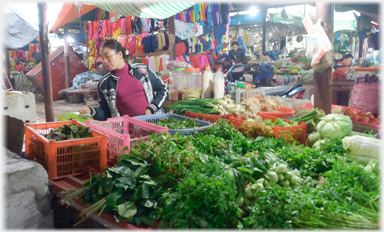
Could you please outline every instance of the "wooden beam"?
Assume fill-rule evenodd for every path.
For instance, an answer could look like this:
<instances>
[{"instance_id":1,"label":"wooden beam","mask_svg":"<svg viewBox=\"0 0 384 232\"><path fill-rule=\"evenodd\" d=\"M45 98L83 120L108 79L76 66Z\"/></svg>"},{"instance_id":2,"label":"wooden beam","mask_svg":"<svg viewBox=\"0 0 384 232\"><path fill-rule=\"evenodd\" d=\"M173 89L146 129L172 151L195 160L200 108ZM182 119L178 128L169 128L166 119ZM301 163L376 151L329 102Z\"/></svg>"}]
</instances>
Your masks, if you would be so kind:
<instances>
[{"instance_id":1,"label":"wooden beam","mask_svg":"<svg viewBox=\"0 0 384 232\"><path fill-rule=\"evenodd\" d=\"M69 25L67 24L65 24L64 27L64 55L65 73L65 85L66 89L70 87L69 85L70 81L70 67L69 46L68 38L69 34L68 33L68 29Z\"/></svg>"},{"instance_id":2,"label":"wooden beam","mask_svg":"<svg viewBox=\"0 0 384 232\"><path fill-rule=\"evenodd\" d=\"M314 108L318 108L323 110L327 114L331 114L332 98L332 87L330 83L332 76L332 67L329 67L321 72L317 72L317 70L314 70ZM329 4L321 2L316 2L316 18L318 19L320 18L324 24L324 28L327 35L330 40L331 40L333 32L334 8L334 4L331 3ZM321 62L328 58L332 59L332 53L333 52L329 51L322 57Z\"/></svg>"},{"instance_id":3,"label":"wooden beam","mask_svg":"<svg viewBox=\"0 0 384 232\"><path fill-rule=\"evenodd\" d=\"M168 19L169 37L169 50L170 60L174 60L176 59L175 48L175 27L174 16L173 16L169 18Z\"/></svg>"},{"instance_id":4,"label":"wooden beam","mask_svg":"<svg viewBox=\"0 0 384 232\"><path fill-rule=\"evenodd\" d=\"M37 3L38 8L39 26L40 45L41 49L41 56L42 72L44 92L45 110L46 122L54 122L53 103L52 85L51 78L50 63L49 59L48 38L48 26L46 18L46 3L42 2Z\"/></svg>"}]
</instances>

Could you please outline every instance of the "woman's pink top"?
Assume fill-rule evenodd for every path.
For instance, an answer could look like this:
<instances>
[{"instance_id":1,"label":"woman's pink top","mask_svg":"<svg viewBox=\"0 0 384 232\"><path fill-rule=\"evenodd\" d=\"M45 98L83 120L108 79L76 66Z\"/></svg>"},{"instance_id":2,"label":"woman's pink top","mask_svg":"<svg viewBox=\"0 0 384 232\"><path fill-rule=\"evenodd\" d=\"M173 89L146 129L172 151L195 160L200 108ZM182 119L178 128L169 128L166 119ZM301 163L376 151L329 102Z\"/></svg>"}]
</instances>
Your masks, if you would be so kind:
<instances>
[{"instance_id":1,"label":"woman's pink top","mask_svg":"<svg viewBox=\"0 0 384 232\"><path fill-rule=\"evenodd\" d=\"M132 117L142 115L144 115L145 111L149 105L145 94L143 86L139 80L138 80L129 73L128 66L126 63L122 69L113 71L114 75L119 76L119 79L117 84L116 101L116 105L119 112L121 116L126 115Z\"/></svg>"}]
</instances>

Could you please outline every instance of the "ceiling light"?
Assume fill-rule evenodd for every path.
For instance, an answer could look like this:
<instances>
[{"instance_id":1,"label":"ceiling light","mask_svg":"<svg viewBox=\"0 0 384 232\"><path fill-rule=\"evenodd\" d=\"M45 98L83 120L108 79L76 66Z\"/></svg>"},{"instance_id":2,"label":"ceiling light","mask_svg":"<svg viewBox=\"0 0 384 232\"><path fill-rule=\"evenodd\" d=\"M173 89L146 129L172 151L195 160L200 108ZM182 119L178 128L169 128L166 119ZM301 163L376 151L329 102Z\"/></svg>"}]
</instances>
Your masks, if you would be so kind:
<instances>
[{"instance_id":1,"label":"ceiling light","mask_svg":"<svg viewBox=\"0 0 384 232\"><path fill-rule=\"evenodd\" d=\"M254 16L260 11L255 8L255 7L251 7L249 11L249 14L252 16Z\"/></svg>"}]
</instances>

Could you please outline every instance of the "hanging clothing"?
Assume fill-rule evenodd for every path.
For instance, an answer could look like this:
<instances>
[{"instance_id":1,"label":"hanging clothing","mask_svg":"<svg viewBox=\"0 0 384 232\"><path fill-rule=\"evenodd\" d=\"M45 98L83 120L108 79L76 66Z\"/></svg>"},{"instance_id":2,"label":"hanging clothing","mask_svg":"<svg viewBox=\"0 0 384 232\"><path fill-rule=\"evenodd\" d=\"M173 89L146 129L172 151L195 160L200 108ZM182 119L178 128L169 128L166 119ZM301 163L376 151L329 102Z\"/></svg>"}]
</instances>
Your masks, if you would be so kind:
<instances>
[{"instance_id":1,"label":"hanging clothing","mask_svg":"<svg viewBox=\"0 0 384 232\"><path fill-rule=\"evenodd\" d=\"M142 31L145 32L149 32L150 30L150 25L148 23L148 19L146 18L140 18L142 26Z\"/></svg>"},{"instance_id":2,"label":"hanging clothing","mask_svg":"<svg viewBox=\"0 0 384 232\"><path fill-rule=\"evenodd\" d=\"M158 45L158 49L160 50L164 50L165 45L166 47L165 36L163 32L159 32L157 35Z\"/></svg>"},{"instance_id":3,"label":"hanging clothing","mask_svg":"<svg viewBox=\"0 0 384 232\"><path fill-rule=\"evenodd\" d=\"M125 18L123 17L124 18L120 18L120 30L121 34L126 34L126 27Z\"/></svg>"},{"instance_id":4,"label":"hanging clothing","mask_svg":"<svg viewBox=\"0 0 384 232\"><path fill-rule=\"evenodd\" d=\"M219 4L217 3L211 3L211 15L213 23L213 25L218 25L219 23L219 9L220 11Z\"/></svg>"},{"instance_id":5,"label":"hanging clothing","mask_svg":"<svg viewBox=\"0 0 384 232\"><path fill-rule=\"evenodd\" d=\"M131 24L132 16L127 16L126 19L126 34L129 35L132 33L132 26Z\"/></svg>"}]
</instances>

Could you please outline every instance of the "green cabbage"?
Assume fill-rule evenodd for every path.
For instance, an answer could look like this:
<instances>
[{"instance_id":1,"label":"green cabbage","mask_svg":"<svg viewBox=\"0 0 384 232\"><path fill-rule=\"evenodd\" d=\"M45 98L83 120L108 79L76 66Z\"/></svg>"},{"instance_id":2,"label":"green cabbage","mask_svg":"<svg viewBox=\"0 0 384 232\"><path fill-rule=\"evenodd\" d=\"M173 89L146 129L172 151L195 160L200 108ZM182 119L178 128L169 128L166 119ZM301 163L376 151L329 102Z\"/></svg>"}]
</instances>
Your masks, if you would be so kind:
<instances>
[{"instance_id":1,"label":"green cabbage","mask_svg":"<svg viewBox=\"0 0 384 232\"><path fill-rule=\"evenodd\" d=\"M325 137L326 138L341 138L347 135L352 131L353 127L352 121L351 120L349 116L347 116L339 114L329 114L324 117L317 125L317 130L321 136Z\"/></svg>"},{"instance_id":2,"label":"green cabbage","mask_svg":"<svg viewBox=\"0 0 384 232\"><path fill-rule=\"evenodd\" d=\"M344 150L347 150L347 155L350 156L355 156L364 157L372 159L379 159L380 157L380 142L381 140L358 135L354 135L354 136L345 137L342 141ZM367 159L368 163L372 160Z\"/></svg>"}]
</instances>

